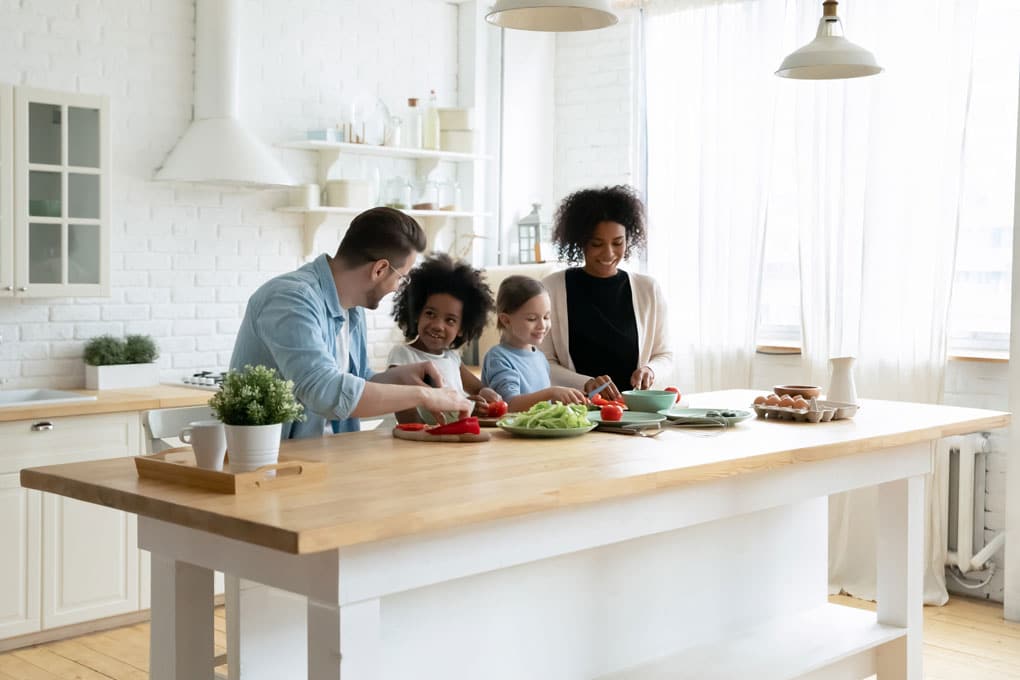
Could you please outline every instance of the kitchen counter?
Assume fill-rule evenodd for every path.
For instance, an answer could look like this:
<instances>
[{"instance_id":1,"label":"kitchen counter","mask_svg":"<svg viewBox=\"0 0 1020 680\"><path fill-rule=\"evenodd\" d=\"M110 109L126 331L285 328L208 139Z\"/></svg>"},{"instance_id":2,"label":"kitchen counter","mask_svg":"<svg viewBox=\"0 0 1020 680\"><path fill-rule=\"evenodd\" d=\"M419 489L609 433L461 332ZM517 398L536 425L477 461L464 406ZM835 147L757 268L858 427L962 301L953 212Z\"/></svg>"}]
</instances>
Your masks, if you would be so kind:
<instances>
[{"instance_id":1,"label":"kitchen counter","mask_svg":"<svg viewBox=\"0 0 1020 680\"><path fill-rule=\"evenodd\" d=\"M854 419L817 424L749 420L716 436L673 429L654 439L597 433L570 439L516 439L496 431L491 442L478 444L423 444L393 439L386 430L284 443L282 453L328 463L328 478L306 486L237 496L221 495L138 478L130 460L109 460L24 470L22 485L139 514L139 543L153 552L153 670L153 678L212 677L202 658L211 642L211 569L274 587L237 589L241 661L252 678L337 678L341 645L345 678L528 678L731 677L793 677L829 666L920 679L924 474L931 469L930 443L939 437L1006 426L1009 414L975 409L866 400ZM826 603L828 495L865 486L879 487L879 612L849 613ZM756 393L736 390L689 397L693 406L746 408Z\"/></svg>"},{"instance_id":2,"label":"kitchen counter","mask_svg":"<svg viewBox=\"0 0 1020 680\"><path fill-rule=\"evenodd\" d=\"M95 395L96 399L92 401L48 404L44 403L5 408L0 408L0 422L69 416L93 415L106 413L147 410L160 408L194 406L206 404L213 393L209 391L192 388L182 385L161 384L152 386L110 390L69 390L85 395Z\"/></svg>"}]
</instances>

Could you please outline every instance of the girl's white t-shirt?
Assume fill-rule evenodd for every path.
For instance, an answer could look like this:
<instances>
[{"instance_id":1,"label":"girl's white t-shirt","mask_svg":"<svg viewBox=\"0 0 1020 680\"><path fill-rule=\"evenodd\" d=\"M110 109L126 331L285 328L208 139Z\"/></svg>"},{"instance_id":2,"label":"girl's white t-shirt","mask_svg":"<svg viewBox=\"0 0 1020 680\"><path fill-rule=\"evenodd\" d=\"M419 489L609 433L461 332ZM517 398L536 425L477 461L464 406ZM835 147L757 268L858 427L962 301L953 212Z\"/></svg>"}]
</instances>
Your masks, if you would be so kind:
<instances>
[{"instance_id":1,"label":"girl's white t-shirt","mask_svg":"<svg viewBox=\"0 0 1020 680\"><path fill-rule=\"evenodd\" d=\"M443 380L445 386L454 388L465 394L461 377L461 366L462 362L460 354L455 350L447 349L440 355L430 353L414 348L409 345L397 345L390 351L387 361L387 366L402 365L430 361L435 365Z\"/></svg>"}]
</instances>

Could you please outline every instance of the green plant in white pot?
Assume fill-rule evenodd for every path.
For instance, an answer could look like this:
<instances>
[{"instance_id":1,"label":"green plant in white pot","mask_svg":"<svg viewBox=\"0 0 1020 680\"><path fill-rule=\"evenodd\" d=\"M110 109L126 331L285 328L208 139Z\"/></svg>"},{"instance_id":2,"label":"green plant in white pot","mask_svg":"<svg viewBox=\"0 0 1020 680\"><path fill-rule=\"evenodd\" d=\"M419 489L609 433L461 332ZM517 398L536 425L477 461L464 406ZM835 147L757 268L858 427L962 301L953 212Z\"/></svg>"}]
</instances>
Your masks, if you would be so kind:
<instances>
[{"instance_id":1,"label":"green plant in white pot","mask_svg":"<svg viewBox=\"0 0 1020 680\"><path fill-rule=\"evenodd\" d=\"M160 356L155 342L150 336L140 335L129 335L122 339L107 335L91 338L86 344L84 350L84 358L86 365L86 389L115 389L155 385L159 383L159 370L155 360Z\"/></svg>"},{"instance_id":2,"label":"green plant in white pot","mask_svg":"<svg viewBox=\"0 0 1020 680\"><path fill-rule=\"evenodd\" d=\"M230 468L236 472L250 471L262 466L278 462L282 423L304 420L303 407L294 397L292 382L279 377L275 370L261 365L249 366L242 371L229 371L225 376L221 387L209 402L211 409L225 427Z\"/></svg>"}]
</instances>

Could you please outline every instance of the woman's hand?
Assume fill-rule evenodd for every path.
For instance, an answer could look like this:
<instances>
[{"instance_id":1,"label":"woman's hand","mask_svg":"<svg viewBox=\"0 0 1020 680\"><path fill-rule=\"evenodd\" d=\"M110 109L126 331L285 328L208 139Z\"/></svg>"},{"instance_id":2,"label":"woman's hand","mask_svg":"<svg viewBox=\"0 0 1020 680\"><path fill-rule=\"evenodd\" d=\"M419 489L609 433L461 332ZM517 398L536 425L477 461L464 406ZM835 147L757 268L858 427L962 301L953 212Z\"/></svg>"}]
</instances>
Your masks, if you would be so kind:
<instances>
[{"instance_id":1,"label":"woman's hand","mask_svg":"<svg viewBox=\"0 0 1020 680\"><path fill-rule=\"evenodd\" d=\"M631 379L631 385L633 389L640 389L642 390L651 388L654 381L654 372L647 366L642 366L633 372Z\"/></svg>"},{"instance_id":2,"label":"woman's hand","mask_svg":"<svg viewBox=\"0 0 1020 680\"><path fill-rule=\"evenodd\" d=\"M602 390L600 394L609 401L620 400L622 397L620 392L608 375L603 375L588 379L584 384L582 389L585 395L589 394L594 390L604 384L609 382L609 386Z\"/></svg>"}]
</instances>

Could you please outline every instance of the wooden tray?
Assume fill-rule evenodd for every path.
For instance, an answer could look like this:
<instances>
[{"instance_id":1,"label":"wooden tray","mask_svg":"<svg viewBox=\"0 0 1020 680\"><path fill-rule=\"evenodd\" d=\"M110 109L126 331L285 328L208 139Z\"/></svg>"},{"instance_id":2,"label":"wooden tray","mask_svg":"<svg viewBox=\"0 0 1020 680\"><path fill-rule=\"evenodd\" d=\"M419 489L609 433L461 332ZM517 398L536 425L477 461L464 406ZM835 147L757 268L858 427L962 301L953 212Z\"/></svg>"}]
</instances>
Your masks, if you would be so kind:
<instances>
[{"instance_id":1,"label":"wooden tray","mask_svg":"<svg viewBox=\"0 0 1020 680\"><path fill-rule=\"evenodd\" d=\"M280 455L278 463L261 467L253 471L233 473L229 468L229 462L224 465L224 470L219 471L197 468L191 447L179 447L148 456L137 456L134 460L139 477L160 480L222 493L237 494L263 489L277 489L306 484L326 478L326 465L321 462L296 459Z\"/></svg>"}]
</instances>

